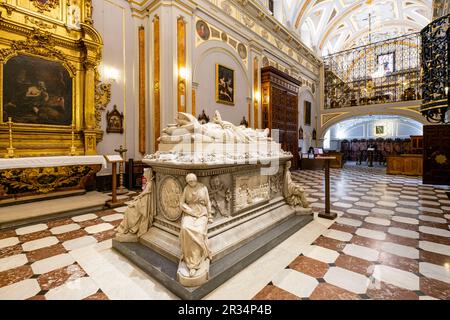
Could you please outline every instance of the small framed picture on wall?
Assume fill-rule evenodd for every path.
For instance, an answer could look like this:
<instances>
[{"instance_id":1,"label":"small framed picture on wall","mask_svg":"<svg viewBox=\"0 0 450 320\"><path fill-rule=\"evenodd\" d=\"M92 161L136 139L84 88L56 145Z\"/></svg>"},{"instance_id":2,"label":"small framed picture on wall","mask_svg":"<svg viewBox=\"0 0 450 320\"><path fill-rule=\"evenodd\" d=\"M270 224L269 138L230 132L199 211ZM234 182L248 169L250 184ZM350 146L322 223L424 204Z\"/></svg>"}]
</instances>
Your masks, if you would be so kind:
<instances>
[{"instance_id":1,"label":"small framed picture on wall","mask_svg":"<svg viewBox=\"0 0 450 320\"><path fill-rule=\"evenodd\" d=\"M235 104L235 89L234 91L235 81L234 70L219 64L216 64L216 102L224 104L233 105Z\"/></svg>"},{"instance_id":2,"label":"small framed picture on wall","mask_svg":"<svg viewBox=\"0 0 450 320\"><path fill-rule=\"evenodd\" d=\"M306 125L310 126L311 124L311 102L307 101L304 101L304 125Z\"/></svg>"},{"instance_id":3,"label":"small framed picture on wall","mask_svg":"<svg viewBox=\"0 0 450 320\"><path fill-rule=\"evenodd\" d=\"M384 126L380 125L376 126L375 127L375 135L384 135Z\"/></svg>"}]
</instances>

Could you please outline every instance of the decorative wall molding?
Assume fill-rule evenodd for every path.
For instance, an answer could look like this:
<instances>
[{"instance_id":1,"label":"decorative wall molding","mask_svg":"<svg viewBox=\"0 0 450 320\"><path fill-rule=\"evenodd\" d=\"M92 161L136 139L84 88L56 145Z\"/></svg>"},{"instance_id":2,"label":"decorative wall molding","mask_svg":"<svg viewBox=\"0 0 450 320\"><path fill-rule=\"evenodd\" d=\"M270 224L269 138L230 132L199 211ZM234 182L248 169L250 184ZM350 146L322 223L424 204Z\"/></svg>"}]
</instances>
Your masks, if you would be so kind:
<instances>
[{"instance_id":1,"label":"decorative wall molding","mask_svg":"<svg viewBox=\"0 0 450 320\"><path fill-rule=\"evenodd\" d=\"M248 46L247 46L233 37L228 35L218 27L214 26L199 18L196 18L195 23L196 25L200 22L207 27L208 37L203 36L203 37L199 34L200 30L196 30L196 40L195 42L197 47L204 43L208 41L216 40L220 40L224 42L235 51L237 55L241 58L245 66L247 67L248 61Z\"/></svg>"},{"instance_id":2,"label":"decorative wall molding","mask_svg":"<svg viewBox=\"0 0 450 320\"><path fill-rule=\"evenodd\" d=\"M321 114L321 127L325 126L329 121L333 119L348 113L349 112L337 112L335 113L331 113Z\"/></svg>"},{"instance_id":3,"label":"decorative wall molding","mask_svg":"<svg viewBox=\"0 0 450 320\"><path fill-rule=\"evenodd\" d=\"M42 21L29 16L25 16L25 21L26 23L29 22L32 24L33 24L40 28L45 29L56 29L57 27L57 25L55 24L48 24Z\"/></svg>"}]
</instances>

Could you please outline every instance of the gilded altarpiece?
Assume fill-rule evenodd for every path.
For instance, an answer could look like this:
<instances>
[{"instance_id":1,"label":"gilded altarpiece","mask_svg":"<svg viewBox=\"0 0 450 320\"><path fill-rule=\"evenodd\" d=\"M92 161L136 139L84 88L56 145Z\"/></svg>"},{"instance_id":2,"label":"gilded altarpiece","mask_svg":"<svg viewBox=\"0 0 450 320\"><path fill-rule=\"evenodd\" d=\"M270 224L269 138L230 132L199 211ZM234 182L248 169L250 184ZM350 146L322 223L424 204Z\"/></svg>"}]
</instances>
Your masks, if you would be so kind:
<instances>
[{"instance_id":1,"label":"gilded altarpiece","mask_svg":"<svg viewBox=\"0 0 450 320\"><path fill-rule=\"evenodd\" d=\"M109 85L101 84L97 67L101 58L102 38L92 25L92 0L0 0L0 157L5 156L9 141L8 117L13 117L13 141L16 157L67 155L72 144L72 125L75 126L75 144L78 155L96 155L96 145L102 138L101 121L101 112L109 101Z\"/></svg>"}]
</instances>

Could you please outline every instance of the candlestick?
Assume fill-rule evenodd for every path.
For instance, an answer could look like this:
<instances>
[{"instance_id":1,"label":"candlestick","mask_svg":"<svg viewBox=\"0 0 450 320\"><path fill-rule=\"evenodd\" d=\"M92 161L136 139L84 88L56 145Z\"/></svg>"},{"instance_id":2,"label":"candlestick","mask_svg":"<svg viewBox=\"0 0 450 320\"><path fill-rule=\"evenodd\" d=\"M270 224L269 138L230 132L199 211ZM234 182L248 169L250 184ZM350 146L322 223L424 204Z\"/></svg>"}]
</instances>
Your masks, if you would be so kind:
<instances>
[{"instance_id":1,"label":"candlestick","mask_svg":"<svg viewBox=\"0 0 450 320\"><path fill-rule=\"evenodd\" d=\"M12 134L12 123L13 125L12 118L10 117L8 117L9 136L9 148L7 148L7 153L6 157L11 158L15 157L14 156L14 149L12 141L13 141Z\"/></svg>"},{"instance_id":2,"label":"candlestick","mask_svg":"<svg viewBox=\"0 0 450 320\"><path fill-rule=\"evenodd\" d=\"M120 148L113 151L118 152L123 160L119 164L119 187L117 191L117 194L122 195L120 194L125 194L129 192L124 186L123 184L124 180L123 178L124 172L124 161L125 163L124 153L127 152L127 149L124 149L122 145L120 145Z\"/></svg>"},{"instance_id":3,"label":"candlestick","mask_svg":"<svg viewBox=\"0 0 450 320\"><path fill-rule=\"evenodd\" d=\"M74 156L76 154L75 139L75 124L72 124L71 127L71 146L69 155L72 156Z\"/></svg>"}]
</instances>

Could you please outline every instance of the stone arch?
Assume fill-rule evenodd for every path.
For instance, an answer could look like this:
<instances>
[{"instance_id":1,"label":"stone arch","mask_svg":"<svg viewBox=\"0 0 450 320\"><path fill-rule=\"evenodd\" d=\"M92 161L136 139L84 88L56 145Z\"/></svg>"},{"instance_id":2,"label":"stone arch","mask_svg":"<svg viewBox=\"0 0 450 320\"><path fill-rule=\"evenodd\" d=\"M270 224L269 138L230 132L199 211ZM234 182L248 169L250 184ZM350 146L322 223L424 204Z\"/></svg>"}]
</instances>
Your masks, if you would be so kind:
<instances>
[{"instance_id":1,"label":"stone arch","mask_svg":"<svg viewBox=\"0 0 450 320\"><path fill-rule=\"evenodd\" d=\"M402 116L419 122L423 124L423 125L430 124L419 112L409 109L398 109L390 108L392 109L374 110L369 112L368 113L366 109L362 112L353 112L343 111L343 113L335 117L328 121L322 126L321 125L318 134L318 138L323 139L328 129L332 126L340 122L356 117L371 115L393 115ZM358 107L354 107L355 110ZM324 114L320 115L323 116Z\"/></svg>"},{"instance_id":2,"label":"stone arch","mask_svg":"<svg viewBox=\"0 0 450 320\"><path fill-rule=\"evenodd\" d=\"M192 70L192 82L197 82L200 80L198 79L199 75L197 73L198 67L202 62L206 56L217 52L225 54L232 58L240 68L245 77L245 81L247 84L247 96L251 96L251 85L250 80L248 76L248 72L246 67L242 61L237 55L238 54L234 52L223 46L223 42L215 40L210 40L200 45L197 49L197 57L195 60L196 62Z\"/></svg>"}]
</instances>

